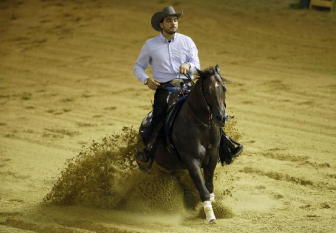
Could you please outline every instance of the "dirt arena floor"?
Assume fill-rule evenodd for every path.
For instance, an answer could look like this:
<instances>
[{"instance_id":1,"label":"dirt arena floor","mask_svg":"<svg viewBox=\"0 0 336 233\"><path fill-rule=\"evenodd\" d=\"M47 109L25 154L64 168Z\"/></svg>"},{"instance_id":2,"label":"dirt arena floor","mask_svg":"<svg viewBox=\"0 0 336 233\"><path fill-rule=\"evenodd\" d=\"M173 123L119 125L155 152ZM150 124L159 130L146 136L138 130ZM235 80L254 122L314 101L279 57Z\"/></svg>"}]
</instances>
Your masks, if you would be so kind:
<instances>
[{"instance_id":1,"label":"dirt arena floor","mask_svg":"<svg viewBox=\"0 0 336 233\"><path fill-rule=\"evenodd\" d=\"M336 19L336 14L319 10L294 10L287 7L295 0L196 0L156 1L116 0L0 0L0 232L66 232L235 232L264 233L275 232L335 232L336 226ZM99 142L126 127L137 128L143 117L150 109L153 92L137 81L133 74L133 65L145 40L157 34L150 26L150 16L167 5L174 5L177 11L183 10L179 31L193 38L198 47L202 69L219 63L223 76L232 81L228 86L228 109L235 117L240 140L245 146L245 151L231 166L217 167L215 192L224 211L215 224L207 224L193 211L183 209L180 189L172 178L146 176L136 170L133 177L142 177L146 190L141 190L139 185L120 196L126 208L112 208L98 195L91 195L99 205L87 205L84 201L69 205L45 205L42 200L51 190L60 174L67 167L66 162L77 155L94 141ZM123 175L118 185L127 187L128 181Z\"/></svg>"}]
</instances>

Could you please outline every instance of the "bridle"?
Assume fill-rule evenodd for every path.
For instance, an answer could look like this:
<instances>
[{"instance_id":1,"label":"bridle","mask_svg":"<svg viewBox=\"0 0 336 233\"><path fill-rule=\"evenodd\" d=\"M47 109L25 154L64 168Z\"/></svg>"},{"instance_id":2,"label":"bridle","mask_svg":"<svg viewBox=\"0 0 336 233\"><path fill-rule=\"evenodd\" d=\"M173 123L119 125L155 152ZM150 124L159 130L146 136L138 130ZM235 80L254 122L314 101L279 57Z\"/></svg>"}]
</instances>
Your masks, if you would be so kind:
<instances>
[{"instance_id":1,"label":"bridle","mask_svg":"<svg viewBox=\"0 0 336 233\"><path fill-rule=\"evenodd\" d=\"M201 84L200 90L201 88L201 94L205 103L207 110L209 114L209 123L207 124L203 122L203 124L210 125L210 121L214 119L213 116L213 110L211 105L206 97L204 88L204 82L205 82L202 77L201 79L200 82L201 80L200 86ZM222 78L218 72L216 71L215 71L214 75L218 75ZM227 115L225 115L225 120L229 118L229 116ZM221 85L223 86L224 90L225 88L222 82Z\"/></svg>"},{"instance_id":2,"label":"bridle","mask_svg":"<svg viewBox=\"0 0 336 233\"><path fill-rule=\"evenodd\" d=\"M201 89L201 94L206 105L207 110L209 113L209 121L213 119L213 113L211 107L211 106L204 93L205 93L204 88L204 84L205 80L201 79L200 81L202 82L200 83Z\"/></svg>"},{"instance_id":3,"label":"bridle","mask_svg":"<svg viewBox=\"0 0 336 233\"><path fill-rule=\"evenodd\" d=\"M193 114L195 119L196 119L206 127L210 127L212 119L213 121L214 119L213 115L214 115L211 103L208 99L205 94L206 93L204 85L205 80L204 78L200 78L199 82L202 99L209 115L208 121L206 122L202 121L196 113L198 111L194 110L192 106L193 111L191 111ZM189 91L190 93L190 88L195 88L195 83L192 79L189 73L185 74L184 74L187 78L191 84L191 86L188 86L184 84L179 87L163 87L167 90L171 92L180 92L180 96L186 95L185 94L186 90L188 94ZM210 75L217 75L222 79L221 82L222 87L225 89L224 85L223 84L223 79L217 70L214 70L214 74ZM226 114L225 119L225 120L229 118Z\"/></svg>"}]
</instances>

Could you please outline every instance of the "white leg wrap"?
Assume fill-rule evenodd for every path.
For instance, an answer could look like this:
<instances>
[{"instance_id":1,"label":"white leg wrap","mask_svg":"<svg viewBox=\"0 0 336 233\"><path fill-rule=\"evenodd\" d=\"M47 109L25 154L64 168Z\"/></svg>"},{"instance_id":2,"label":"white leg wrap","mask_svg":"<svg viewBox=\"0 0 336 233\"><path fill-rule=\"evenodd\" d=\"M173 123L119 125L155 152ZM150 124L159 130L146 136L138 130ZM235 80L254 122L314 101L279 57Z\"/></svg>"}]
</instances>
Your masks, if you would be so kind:
<instances>
[{"instance_id":1,"label":"white leg wrap","mask_svg":"<svg viewBox=\"0 0 336 233\"><path fill-rule=\"evenodd\" d=\"M212 206L211 201L204 201L203 204L203 206L206 217L207 222L214 222L216 219Z\"/></svg>"},{"instance_id":2,"label":"white leg wrap","mask_svg":"<svg viewBox=\"0 0 336 233\"><path fill-rule=\"evenodd\" d=\"M215 201L215 194L214 193L210 193L210 200L211 202Z\"/></svg>"}]
</instances>

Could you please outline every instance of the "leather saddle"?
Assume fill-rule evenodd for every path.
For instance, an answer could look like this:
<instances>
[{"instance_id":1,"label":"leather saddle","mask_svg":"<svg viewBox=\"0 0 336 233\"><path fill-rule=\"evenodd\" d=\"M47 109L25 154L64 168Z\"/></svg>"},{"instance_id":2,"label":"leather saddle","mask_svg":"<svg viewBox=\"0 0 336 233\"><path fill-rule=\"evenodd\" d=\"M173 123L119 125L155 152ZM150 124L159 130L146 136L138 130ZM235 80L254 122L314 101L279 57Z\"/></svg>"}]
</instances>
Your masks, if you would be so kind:
<instances>
[{"instance_id":1,"label":"leather saddle","mask_svg":"<svg viewBox=\"0 0 336 233\"><path fill-rule=\"evenodd\" d=\"M176 118L181 108L187 97L188 96L182 96L173 104L168 108L168 110L164 124L161 129L160 132L159 137L163 137L166 144L168 150L173 153L176 153L175 147L171 139L172 129ZM152 112L151 110L144 118L141 124L139 129L139 133L145 145L149 142L150 133L150 129L152 120Z\"/></svg>"}]
</instances>

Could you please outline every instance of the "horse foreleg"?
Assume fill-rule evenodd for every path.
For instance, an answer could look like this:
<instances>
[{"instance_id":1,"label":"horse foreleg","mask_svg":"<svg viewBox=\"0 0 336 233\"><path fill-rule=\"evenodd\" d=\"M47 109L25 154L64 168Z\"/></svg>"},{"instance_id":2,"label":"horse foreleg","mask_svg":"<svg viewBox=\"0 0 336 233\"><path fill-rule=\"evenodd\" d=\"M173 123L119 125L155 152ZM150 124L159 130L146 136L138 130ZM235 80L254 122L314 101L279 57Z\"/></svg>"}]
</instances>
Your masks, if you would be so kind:
<instances>
[{"instance_id":1,"label":"horse foreleg","mask_svg":"<svg viewBox=\"0 0 336 233\"><path fill-rule=\"evenodd\" d=\"M215 222L216 218L213 211L212 205L210 199L210 193L207 188L201 171L200 164L198 161L191 161L188 165L188 170L191 177L195 185L199 192L201 200L202 200L203 204L204 211L206 216L206 220L210 223L211 222Z\"/></svg>"},{"instance_id":2,"label":"horse foreleg","mask_svg":"<svg viewBox=\"0 0 336 233\"><path fill-rule=\"evenodd\" d=\"M210 162L209 164L205 166L203 170L204 170L204 174L205 184L207 188L210 193L210 201L214 201L215 200L214 189L213 181L214 173L216 167L217 161L213 161L215 162Z\"/></svg>"}]
</instances>

